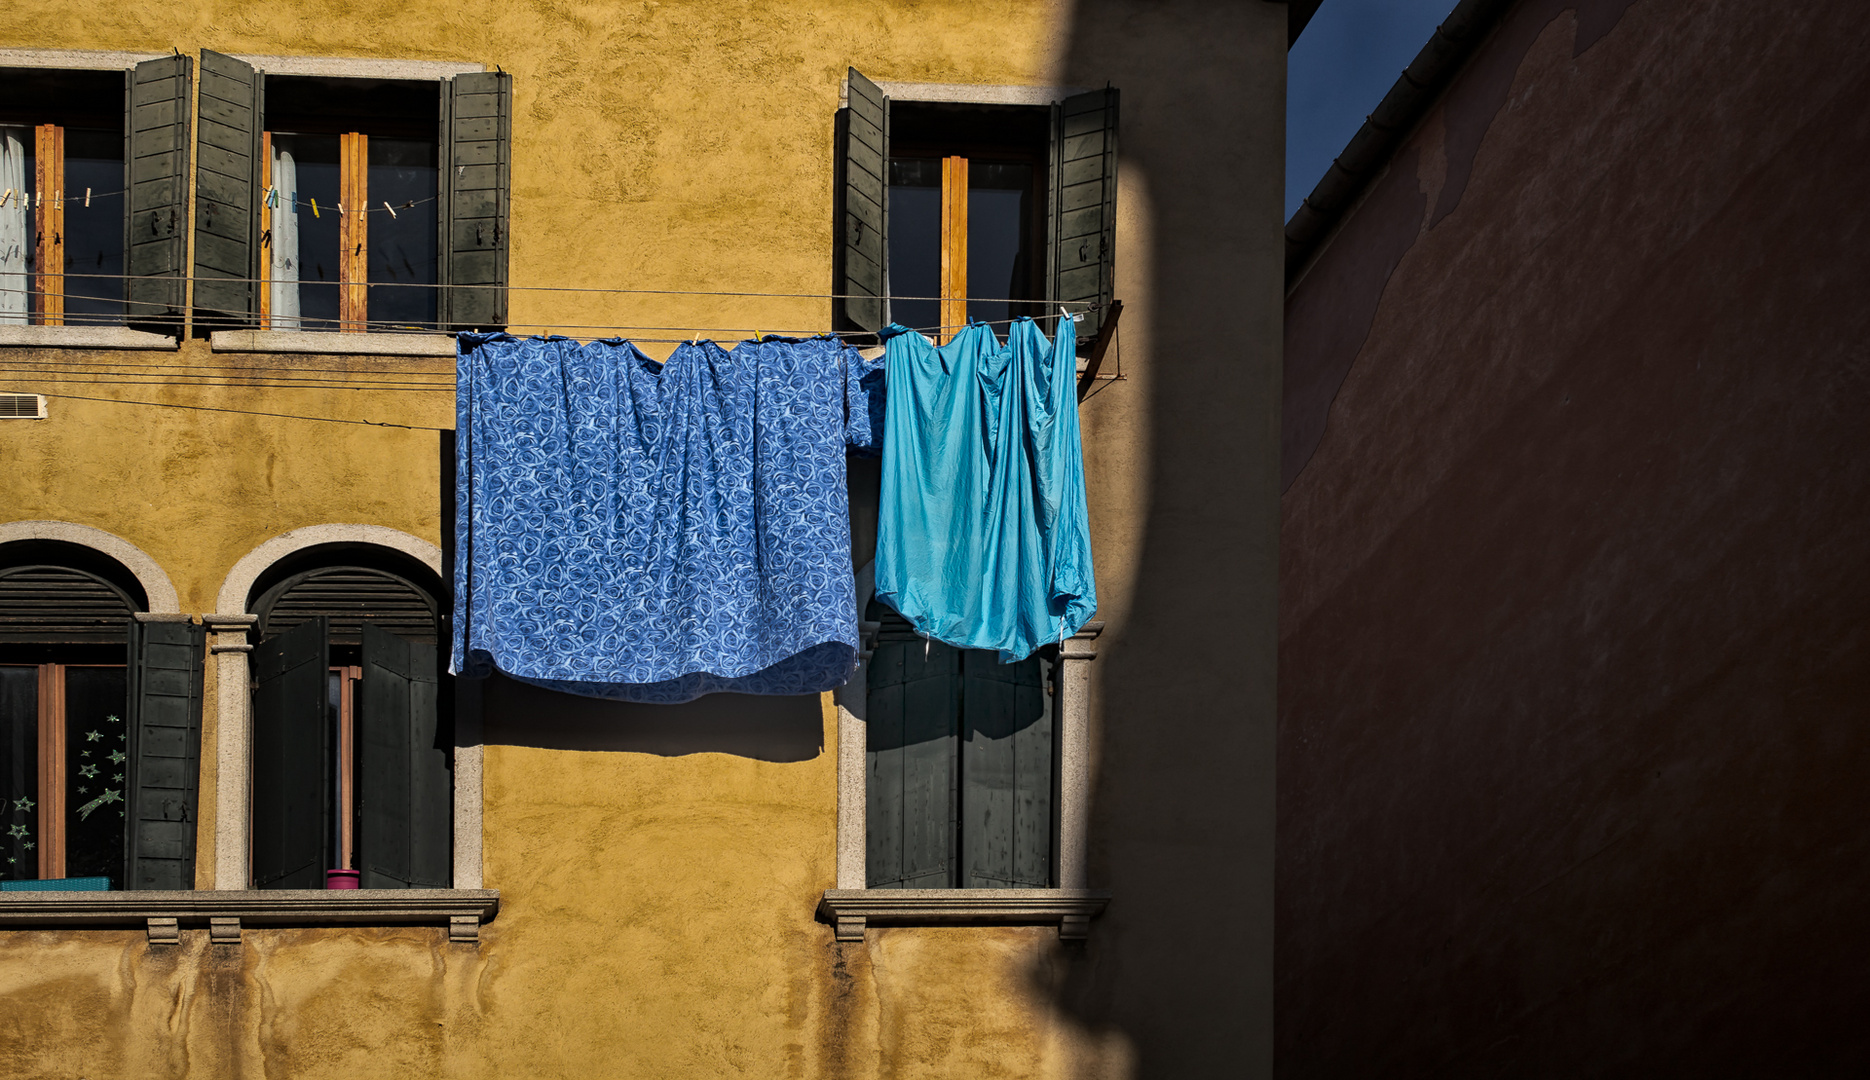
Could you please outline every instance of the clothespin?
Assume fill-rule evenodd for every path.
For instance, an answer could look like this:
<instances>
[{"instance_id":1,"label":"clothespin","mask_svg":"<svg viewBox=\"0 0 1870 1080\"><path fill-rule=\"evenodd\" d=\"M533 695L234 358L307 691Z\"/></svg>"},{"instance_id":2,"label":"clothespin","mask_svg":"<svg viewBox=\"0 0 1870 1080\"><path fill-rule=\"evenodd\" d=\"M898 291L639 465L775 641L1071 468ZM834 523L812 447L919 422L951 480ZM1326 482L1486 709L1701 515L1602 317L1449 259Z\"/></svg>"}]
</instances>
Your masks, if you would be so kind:
<instances>
[{"instance_id":1,"label":"clothespin","mask_svg":"<svg viewBox=\"0 0 1870 1080\"><path fill-rule=\"evenodd\" d=\"M392 219L396 219L397 215L395 210L387 201L383 201L383 205L386 211L390 213Z\"/></svg>"},{"instance_id":2,"label":"clothespin","mask_svg":"<svg viewBox=\"0 0 1870 1080\"><path fill-rule=\"evenodd\" d=\"M1081 321L1083 317L1082 313L1075 314L1068 311L1065 307L1060 306L1060 317L1071 321L1077 323Z\"/></svg>"},{"instance_id":3,"label":"clothespin","mask_svg":"<svg viewBox=\"0 0 1870 1080\"><path fill-rule=\"evenodd\" d=\"M90 187L86 187L84 206L89 209L92 190Z\"/></svg>"},{"instance_id":4,"label":"clothespin","mask_svg":"<svg viewBox=\"0 0 1870 1080\"><path fill-rule=\"evenodd\" d=\"M62 201L62 190L55 190L55 209L59 210L63 210Z\"/></svg>"},{"instance_id":5,"label":"clothespin","mask_svg":"<svg viewBox=\"0 0 1870 1080\"><path fill-rule=\"evenodd\" d=\"M8 187L3 194L0 194L0 207L4 207L8 199L12 197L14 189Z\"/></svg>"},{"instance_id":6,"label":"clothespin","mask_svg":"<svg viewBox=\"0 0 1870 1080\"><path fill-rule=\"evenodd\" d=\"M337 204L337 210L341 217L345 214L344 204L340 201Z\"/></svg>"},{"instance_id":7,"label":"clothespin","mask_svg":"<svg viewBox=\"0 0 1870 1080\"><path fill-rule=\"evenodd\" d=\"M312 211L315 218L319 218L320 215L315 196L309 200Z\"/></svg>"}]
</instances>

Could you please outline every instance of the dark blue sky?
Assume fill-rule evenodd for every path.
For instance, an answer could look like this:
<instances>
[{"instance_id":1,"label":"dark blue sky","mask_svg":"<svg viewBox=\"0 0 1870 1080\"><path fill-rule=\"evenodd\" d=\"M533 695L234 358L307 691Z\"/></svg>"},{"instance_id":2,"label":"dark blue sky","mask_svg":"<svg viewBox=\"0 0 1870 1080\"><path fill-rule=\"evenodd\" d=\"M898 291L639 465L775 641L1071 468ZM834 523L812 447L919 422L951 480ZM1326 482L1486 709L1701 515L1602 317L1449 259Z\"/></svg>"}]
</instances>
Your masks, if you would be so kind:
<instances>
[{"instance_id":1,"label":"dark blue sky","mask_svg":"<svg viewBox=\"0 0 1870 1080\"><path fill-rule=\"evenodd\" d=\"M1399 76L1454 6L1455 0L1325 0L1289 53L1286 184L1286 212L1288 219Z\"/></svg>"}]
</instances>

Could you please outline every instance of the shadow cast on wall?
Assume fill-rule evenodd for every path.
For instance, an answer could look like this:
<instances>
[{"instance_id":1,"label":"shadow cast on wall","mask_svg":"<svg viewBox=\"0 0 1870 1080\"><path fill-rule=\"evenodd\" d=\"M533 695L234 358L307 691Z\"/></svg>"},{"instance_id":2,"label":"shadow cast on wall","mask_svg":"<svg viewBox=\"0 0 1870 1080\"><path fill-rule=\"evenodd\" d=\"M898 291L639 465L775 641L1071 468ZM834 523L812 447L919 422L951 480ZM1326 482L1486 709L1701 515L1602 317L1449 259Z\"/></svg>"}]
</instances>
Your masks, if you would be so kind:
<instances>
[{"instance_id":1,"label":"shadow cast on wall","mask_svg":"<svg viewBox=\"0 0 1870 1080\"><path fill-rule=\"evenodd\" d=\"M816 758L823 750L823 718L818 695L764 697L721 693L678 705L653 705L599 700L540 688L495 674L484 689L484 740L487 744L576 751L627 752L677 756L700 753L725 753L773 763L799 762Z\"/></svg>"}]
</instances>

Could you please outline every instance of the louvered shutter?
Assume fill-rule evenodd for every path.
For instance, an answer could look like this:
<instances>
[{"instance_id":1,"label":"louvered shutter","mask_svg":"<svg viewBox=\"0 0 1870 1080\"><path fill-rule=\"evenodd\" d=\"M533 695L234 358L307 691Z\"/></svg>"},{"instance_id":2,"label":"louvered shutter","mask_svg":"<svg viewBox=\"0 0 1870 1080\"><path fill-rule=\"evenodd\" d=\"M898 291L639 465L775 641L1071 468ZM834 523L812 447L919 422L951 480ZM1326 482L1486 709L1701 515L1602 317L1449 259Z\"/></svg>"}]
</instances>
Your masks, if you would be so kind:
<instances>
[{"instance_id":1,"label":"louvered shutter","mask_svg":"<svg viewBox=\"0 0 1870 1080\"><path fill-rule=\"evenodd\" d=\"M131 622L127 716L129 727L129 821L125 833L125 862L128 869L128 888L140 890L193 890L197 839L199 771L205 632L200 625L180 621Z\"/></svg>"},{"instance_id":2,"label":"louvered shutter","mask_svg":"<svg viewBox=\"0 0 1870 1080\"><path fill-rule=\"evenodd\" d=\"M129 279L126 285L126 316L131 324L161 324L172 333L184 309L184 288L191 58L177 55L140 62L127 73L125 138L126 246Z\"/></svg>"},{"instance_id":3,"label":"louvered shutter","mask_svg":"<svg viewBox=\"0 0 1870 1080\"><path fill-rule=\"evenodd\" d=\"M859 329L877 331L890 319L887 297L887 216L889 137L888 99L876 85L853 68L848 71L848 105L838 115L838 164L840 199L837 250L836 292L843 296L842 309L845 320Z\"/></svg>"},{"instance_id":4,"label":"louvered shutter","mask_svg":"<svg viewBox=\"0 0 1870 1080\"><path fill-rule=\"evenodd\" d=\"M457 75L445 90L441 132L440 221L440 321L445 328L490 330L504 328L507 320L510 123L512 103L512 76L486 72Z\"/></svg>"},{"instance_id":5,"label":"louvered shutter","mask_svg":"<svg viewBox=\"0 0 1870 1080\"><path fill-rule=\"evenodd\" d=\"M962 888L1046 888L1052 884L1054 723L1049 698L1044 692L1040 659L1035 656L1014 664L1001 665L992 651L969 650L963 654L961 776Z\"/></svg>"},{"instance_id":6,"label":"louvered shutter","mask_svg":"<svg viewBox=\"0 0 1870 1080\"><path fill-rule=\"evenodd\" d=\"M356 720L356 773L357 825L354 859L363 888L450 888L452 844L452 778L449 748L441 737L438 707L437 646L409 642L366 622L362 629L362 682Z\"/></svg>"},{"instance_id":7,"label":"louvered shutter","mask_svg":"<svg viewBox=\"0 0 1870 1080\"><path fill-rule=\"evenodd\" d=\"M1051 163L1052 180L1050 226L1051 299L1063 304L1084 301L1099 302L1100 308L1085 315L1077 330L1079 343L1088 344L1096 337L1114 294L1114 262L1117 180L1118 90L1108 88L1074 96L1054 106Z\"/></svg>"},{"instance_id":8,"label":"louvered shutter","mask_svg":"<svg viewBox=\"0 0 1870 1080\"><path fill-rule=\"evenodd\" d=\"M256 888L323 888L325 870L333 866L333 819L330 776L334 761L328 706L327 624L325 618L315 618L255 646L251 655L255 680L252 740L252 871Z\"/></svg>"},{"instance_id":9,"label":"louvered shutter","mask_svg":"<svg viewBox=\"0 0 1870 1080\"><path fill-rule=\"evenodd\" d=\"M212 329L246 325L258 309L259 246L257 197L261 184L264 75L240 60L204 48L201 57L196 154L196 201L193 272L195 278L194 299L198 322Z\"/></svg>"},{"instance_id":10,"label":"louvered shutter","mask_svg":"<svg viewBox=\"0 0 1870 1080\"><path fill-rule=\"evenodd\" d=\"M869 665L866 765L867 879L869 888L948 888L954 885L956 764L959 674L959 651L915 636L900 616L887 616Z\"/></svg>"}]
</instances>

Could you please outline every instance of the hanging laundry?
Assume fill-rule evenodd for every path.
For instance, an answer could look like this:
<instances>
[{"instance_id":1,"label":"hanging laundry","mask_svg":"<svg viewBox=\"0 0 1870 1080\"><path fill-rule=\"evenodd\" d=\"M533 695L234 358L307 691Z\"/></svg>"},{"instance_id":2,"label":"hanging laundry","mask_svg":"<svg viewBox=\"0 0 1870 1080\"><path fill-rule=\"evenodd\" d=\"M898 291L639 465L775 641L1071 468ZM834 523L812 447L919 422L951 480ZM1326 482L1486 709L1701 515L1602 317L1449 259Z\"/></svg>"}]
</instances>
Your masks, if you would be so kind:
<instances>
[{"instance_id":1,"label":"hanging laundry","mask_svg":"<svg viewBox=\"0 0 1870 1080\"><path fill-rule=\"evenodd\" d=\"M898 325L886 328L887 404L875 577L877 598L900 612L923 635L961 648L998 650L1002 664L1023 659L1042 645L1075 634L1097 609L1076 402L1075 327L1063 318L1051 343L1031 318L1013 322L1004 346L986 324L971 324L942 347Z\"/></svg>"},{"instance_id":2,"label":"hanging laundry","mask_svg":"<svg viewBox=\"0 0 1870 1080\"><path fill-rule=\"evenodd\" d=\"M540 686L598 697L644 702L680 702L713 692L801 695L841 686L853 669L857 638L845 468L846 441L876 443L876 433L856 418L871 415L879 367L835 339L771 339L726 350L711 342L683 344L662 364L626 342L463 334L458 337L458 454L453 667L469 675L504 674Z\"/></svg>"}]
</instances>

